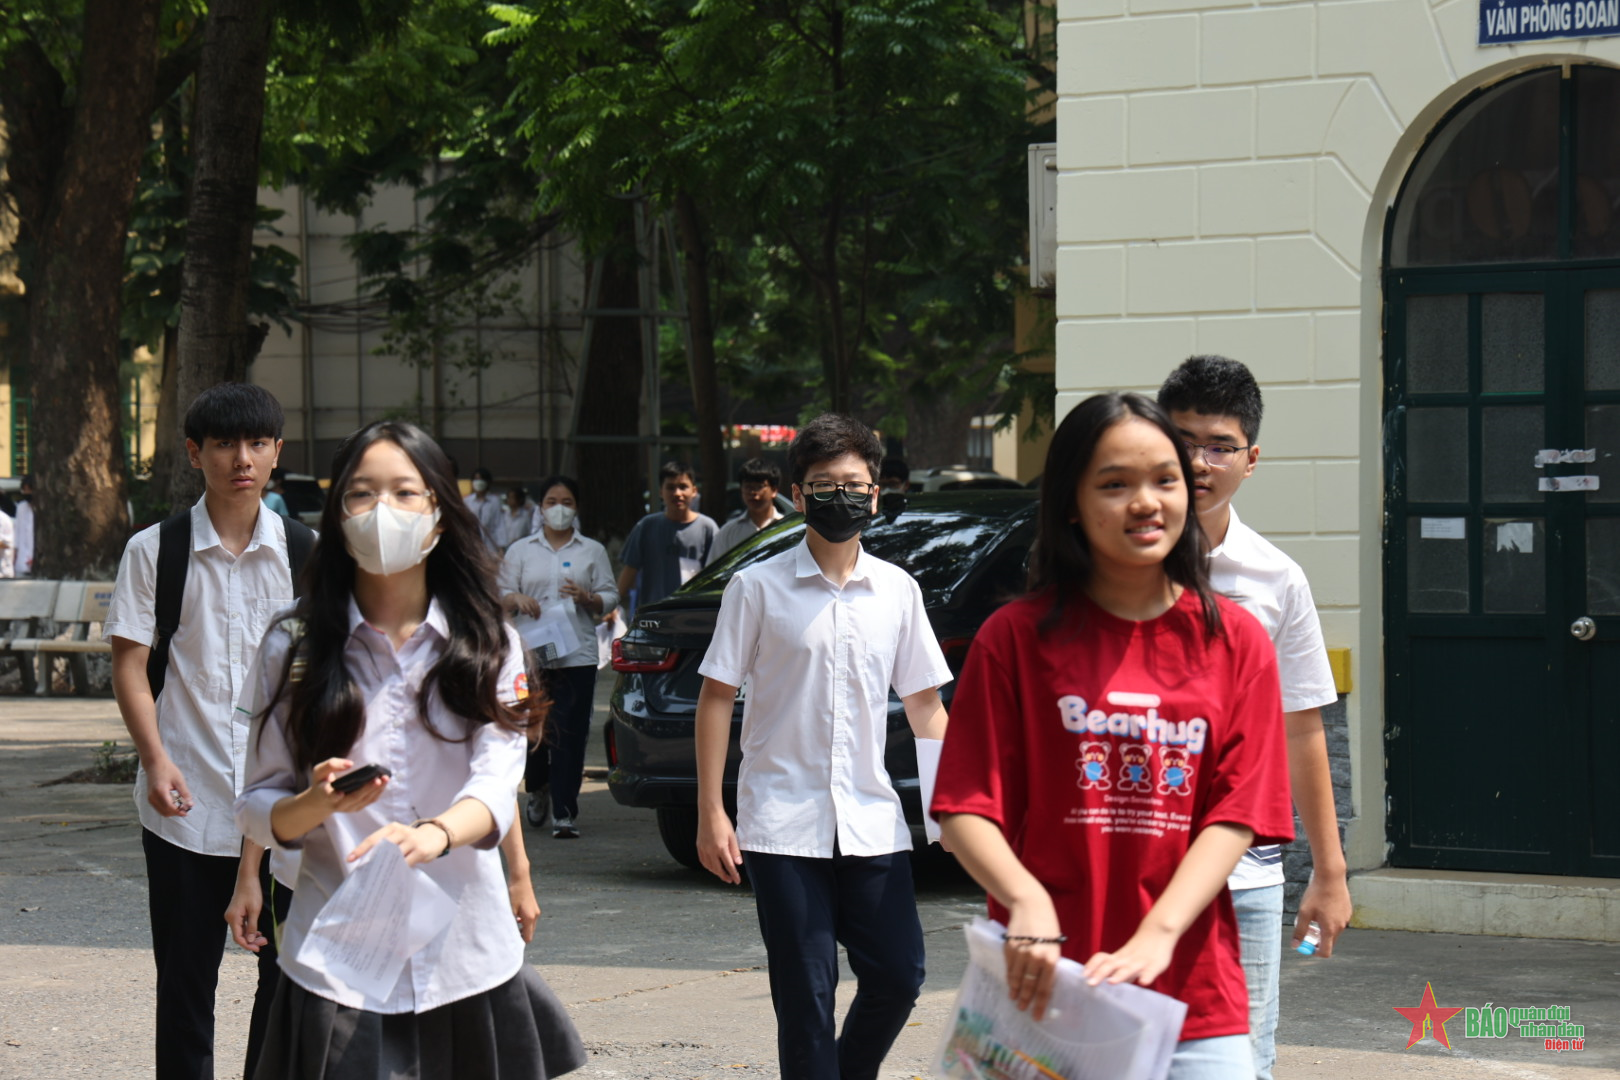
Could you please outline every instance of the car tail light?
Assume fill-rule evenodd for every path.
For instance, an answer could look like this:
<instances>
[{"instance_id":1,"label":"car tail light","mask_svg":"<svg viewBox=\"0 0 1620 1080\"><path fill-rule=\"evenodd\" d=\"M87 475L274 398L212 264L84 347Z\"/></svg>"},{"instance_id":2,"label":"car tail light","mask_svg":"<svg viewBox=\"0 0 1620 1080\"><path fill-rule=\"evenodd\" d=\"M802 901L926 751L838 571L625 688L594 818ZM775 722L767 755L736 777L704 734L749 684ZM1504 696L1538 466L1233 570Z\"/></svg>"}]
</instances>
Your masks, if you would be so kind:
<instances>
[{"instance_id":1,"label":"car tail light","mask_svg":"<svg viewBox=\"0 0 1620 1080\"><path fill-rule=\"evenodd\" d=\"M630 673L662 672L672 670L678 658L678 651L670 647L620 639L613 642L611 667L616 671Z\"/></svg>"},{"instance_id":2,"label":"car tail light","mask_svg":"<svg viewBox=\"0 0 1620 1080\"><path fill-rule=\"evenodd\" d=\"M970 637L947 638L939 643L949 668L953 674L960 674L972 641Z\"/></svg>"}]
</instances>

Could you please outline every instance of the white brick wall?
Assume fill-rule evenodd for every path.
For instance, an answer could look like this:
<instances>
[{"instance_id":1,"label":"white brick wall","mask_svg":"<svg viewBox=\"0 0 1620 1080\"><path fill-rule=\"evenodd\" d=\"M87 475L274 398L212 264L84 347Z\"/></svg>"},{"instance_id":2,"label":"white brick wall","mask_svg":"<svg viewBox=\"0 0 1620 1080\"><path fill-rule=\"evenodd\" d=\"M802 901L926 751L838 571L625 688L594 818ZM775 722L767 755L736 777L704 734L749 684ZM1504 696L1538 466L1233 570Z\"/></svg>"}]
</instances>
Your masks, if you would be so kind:
<instances>
[{"instance_id":1,"label":"white brick wall","mask_svg":"<svg viewBox=\"0 0 1620 1080\"><path fill-rule=\"evenodd\" d=\"M1356 687L1349 706L1353 742L1375 747L1383 696L1376 626L1363 626L1362 613L1379 620L1382 582L1374 574L1380 517L1377 394L1381 376L1378 280L1384 218L1413 155L1446 112L1474 90L1527 67L1582 56L1620 65L1620 38L1479 49L1474 0L1058 0L1059 152L1057 385L1059 414L1099 389L1154 389L1171 367L1193 352L1219 352L1248 362L1261 381L1267 401L1262 464L1238 498L1246 520L1275 537L1310 574L1329 645L1353 647ZM1369 773L1354 780L1369 836L1349 838L1364 859L1382 843L1382 772L1369 758Z\"/></svg>"}]
</instances>

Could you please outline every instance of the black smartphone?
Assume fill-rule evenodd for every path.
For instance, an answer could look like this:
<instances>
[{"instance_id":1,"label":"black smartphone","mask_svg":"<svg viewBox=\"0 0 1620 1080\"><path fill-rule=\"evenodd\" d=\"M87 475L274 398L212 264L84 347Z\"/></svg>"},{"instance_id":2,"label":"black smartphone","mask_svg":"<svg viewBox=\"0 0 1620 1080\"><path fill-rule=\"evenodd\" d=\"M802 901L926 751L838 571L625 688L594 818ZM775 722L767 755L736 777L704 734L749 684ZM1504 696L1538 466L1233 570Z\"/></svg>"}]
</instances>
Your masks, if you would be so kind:
<instances>
[{"instance_id":1,"label":"black smartphone","mask_svg":"<svg viewBox=\"0 0 1620 1080\"><path fill-rule=\"evenodd\" d=\"M379 777L389 777L393 774L388 766L376 764L368 764L354 769L332 780L333 789L341 794L350 793Z\"/></svg>"}]
</instances>

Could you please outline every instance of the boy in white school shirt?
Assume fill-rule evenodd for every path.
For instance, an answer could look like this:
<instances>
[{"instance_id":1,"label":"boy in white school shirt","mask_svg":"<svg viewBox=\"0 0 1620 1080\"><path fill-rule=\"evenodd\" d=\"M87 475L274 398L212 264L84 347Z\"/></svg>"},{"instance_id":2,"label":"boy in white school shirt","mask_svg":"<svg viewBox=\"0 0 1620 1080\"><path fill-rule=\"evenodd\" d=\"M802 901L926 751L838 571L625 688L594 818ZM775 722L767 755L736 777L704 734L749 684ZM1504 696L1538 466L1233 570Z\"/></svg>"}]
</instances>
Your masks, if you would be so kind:
<instances>
[{"instance_id":1,"label":"boy in white school shirt","mask_svg":"<svg viewBox=\"0 0 1620 1080\"><path fill-rule=\"evenodd\" d=\"M1340 844L1321 710L1338 698L1308 581L1298 564L1239 520L1230 502L1258 462L1262 397L1255 379L1243 363L1218 356L1195 356L1185 361L1166 379L1157 396L1189 447L1197 511L1211 548L1209 569L1213 587L1255 615L1269 633L1277 652L1293 799L1310 846L1314 871L1301 900L1292 938L1297 946L1312 921L1320 926L1319 955L1328 956L1353 912L1346 879L1346 861ZM1250 1031L1257 1080L1271 1080L1278 1018L1284 880L1281 847L1273 845L1247 851L1228 880L1239 925L1241 958L1250 998Z\"/></svg>"},{"instance_id":2,"label":"boy in white school shirt","mask_svg":"<svg viewBox=\"0 0 1620 1080\"><path fill-rule=\"evenodd\" d=\"M942 740L947 717L937 690L952 677L929 624L918 585L906 572L863 551L858 537L875 513L881 446L871 431L852 418L827 413L803 428L788 451L794 503L807 517L804 543L737 573L727 586L714 636L700 670L705 677L695 721L699 783L699 854L705 867L727 882L740 883L739 865L748 867L768 956L771 991L777 1018L780 1074L785 1080L871 1080L909 1017L924 977L924 949L910 872L910 834L884 763L889 689L901 696L913 733L920 739ZM735 832L723 806L722 783L735 696L744 679L751 685L743 718ZM859 986L840 1035L833 1015L839 944L844 945Z\"/></svg>"},{"instance_id":3,"label":"boy in white school shirt","mask_svg":"<svg viewBox=\"0 0 1620 1080\"><path fill-rule=\"evenodd\" d=\"M232 383L206 389L189 408L184 424L190 465L203 471L206 493L190 510L190 542L179 625L170 642L163 692L154 701L147 661L156 645L156 582L161 526L151 526L128 541L103 633L113 646L113 691L141 762L135 789L147 867L153 950L157 966L155 1075L160 1080L210 1080L214 1075L214 996L225 939L219 920L225 916L239 940L254 940L266 899L258 886L263 849L242 840L234 820L234 803L245 769L247 718L235 708L271 615L291 604L294 596L287 535L288 519L262 508L261 493L279 457L284 411L272 395L256 386ZM275 979L273 942L261 943L260 991L249 1036L248 1075L252 1072Z\"/></svg>"}]
</instances>

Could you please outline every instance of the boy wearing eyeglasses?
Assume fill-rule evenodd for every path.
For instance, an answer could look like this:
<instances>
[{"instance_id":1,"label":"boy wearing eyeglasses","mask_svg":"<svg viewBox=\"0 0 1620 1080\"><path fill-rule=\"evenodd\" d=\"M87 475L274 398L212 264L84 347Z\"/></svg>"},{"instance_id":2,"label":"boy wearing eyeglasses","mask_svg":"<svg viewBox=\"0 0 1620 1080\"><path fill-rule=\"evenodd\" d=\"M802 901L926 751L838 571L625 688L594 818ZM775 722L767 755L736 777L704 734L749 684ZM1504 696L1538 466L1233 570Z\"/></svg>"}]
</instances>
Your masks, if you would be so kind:
<instances>
[{"instance_id":1,"label":"boy wearing eyeglasses","mask_svg":"<svg viewBox=\"0 0 1620 1080\"><path fill-rule=\"evenodd\" d=\"M803 428L788 451L793 502L807 520L803 543L737 572L727 585L713 638L700 670L705 678L696 717L699 815L698 851L704 866L727 883L740 884L739 867L746 866L754 890L777 1019L780 1074L785 1080L870 1080L910 1016L924 977L924 949L910 872L911 836L884 763L890 689L901 698L909 724L919 740L943 740L947 716L937 689L952 677L928 621L919 587L906 571L864 552L859 537L876 513L881 446L872 431L849 417L827 413ZM723 780L735 698L746 682L735 830L724 805ZM834 1017L839 945L844 944L859 987L839 1035Z\"/></svg>"},{"instance_id":2,"label":"boy wearing eyeglasses","mask_svg":"<svg viewBox=\"0 0 1620 1080\"><path fill-rule=\"evenodd\" d=\"M1258 464L1262 396L1253 374L1240 362L1217 356L1193 356L1171 373L1157 395L1189 447L1197 512L1210 546L1210 571L1213 587L1257 616L1270 635L1278 656L1292 795L1310 846L1314 871L1300 903L1292 940L1297 947L1313 921L1320 927L1319 955L1331 956L1335 939L1348 923L1352 909L1338 829L1321 709L1338 698L1309 584L1299 565L1241 521L1231 502ZM1275 1059L1275 1031L1278 1019L1284 877L1280 845L1249 849L1229 879L1240 933L1241 958L1249 993L1251 1037L1257 1080L1270 1080Z\"/></svg>"}]
</instances>

